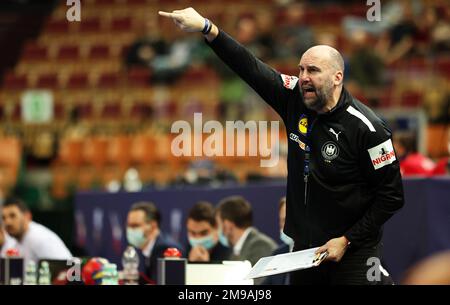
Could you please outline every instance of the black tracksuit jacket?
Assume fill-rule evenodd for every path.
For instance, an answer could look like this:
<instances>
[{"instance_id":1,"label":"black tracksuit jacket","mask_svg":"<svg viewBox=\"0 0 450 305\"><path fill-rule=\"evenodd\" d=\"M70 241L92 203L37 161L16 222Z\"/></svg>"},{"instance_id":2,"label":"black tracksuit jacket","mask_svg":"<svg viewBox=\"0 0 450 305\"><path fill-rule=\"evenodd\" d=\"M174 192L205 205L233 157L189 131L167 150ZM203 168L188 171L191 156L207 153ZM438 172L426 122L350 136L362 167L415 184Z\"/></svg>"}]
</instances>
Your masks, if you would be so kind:
<instances>
[{"instance_id":1,"label":"black tracksuit jacket","mask_svg":"<svg viewBox=\"0 0 450 305\"><path fill-rule=\"evenodd\" d=\"M380 242L382 234L382 225L404 204L403 189L399 165L392 146L391 133L382 120L375 115L373 111L351 96L344 88L336 106L332 111L324 114L318 114L306 108L297 77L281 74L259 60L226 33L221 30L218 35L211 43L207 42L213 50L223 61L258 93L281 117L286 127L288 138L288 172L286 196L287 202L285 233L293 238L297 249L321 246L331 239L345 235L351 243L351 247L372 247ZM310 157L305 160L305 151L309 142ZM310 170L304 169L307 164Z\"/></svg>"}]
</instances>

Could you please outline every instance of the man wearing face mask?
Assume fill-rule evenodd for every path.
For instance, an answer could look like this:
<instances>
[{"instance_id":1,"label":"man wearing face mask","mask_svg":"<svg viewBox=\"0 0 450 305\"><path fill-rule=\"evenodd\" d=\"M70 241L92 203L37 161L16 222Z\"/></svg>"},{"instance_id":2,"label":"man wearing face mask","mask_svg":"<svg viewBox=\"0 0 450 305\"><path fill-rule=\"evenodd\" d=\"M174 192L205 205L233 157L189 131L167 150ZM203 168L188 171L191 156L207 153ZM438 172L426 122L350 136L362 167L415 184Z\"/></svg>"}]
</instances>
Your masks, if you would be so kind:
<instances>
[{"instance_id":1,"label":"man wearing face mask","mask_svg":"<svg viewBox=\"0 0 450 305\"><path fill-rule=\"evenodd\" d=\"M286 195L286 221L284 232L295 240L294 251L317 247L317 254L327 252L328 256L320 266L291 273L291 284L377 284L378 280L372 280L368 275L367 259L375 257L381 260L383 226L404 204L403 188L398 160L392 144L392 133L383 121L370 109L351 95L344 86L344 59L337 49L326 45L314 46L304 52L297 63L299 74L295 76L282 74L255 57L249 50L191 7L170 12L159 11L159 15L171 19L182 31L202 33L206 42L221 60L258 93L279 115L285 124L288 136L288 171ZM380 264L379 271L384 270Z\"/></svg>"},{"instance_id":2,"label":"man wearing face mask","mask_svg":"<svg viewBox=\"0 0 450 305\"><path fill-rule=\"evenodd\" d=\"M141 264L142 260L140 260L140 265L143 266L145 275L154 283L157 279L157 259L164 257L164 251L168 248L176 248L184 254L184 251L181 245L175 241L169 236L160 231L161 215L159 211L153 203L149 202L138 202L133 205L128 213L127 220L127 239L129 244L140 250L143 257L143 265Z\"/></svg>"},{"instance_id":3,"label":"man wearing face mask","mask_svg":"<svg viewBox=\"0 0 450 305\"><path fill-rule=\"evenodd\" d=\"M231 254L231 249L218 242L218 234L214 208L210 202L197 202L189 212L187 223L186 222L189 245L187 250L189 262L219 262L230 259Z\"/></svg>"}]
</instances>

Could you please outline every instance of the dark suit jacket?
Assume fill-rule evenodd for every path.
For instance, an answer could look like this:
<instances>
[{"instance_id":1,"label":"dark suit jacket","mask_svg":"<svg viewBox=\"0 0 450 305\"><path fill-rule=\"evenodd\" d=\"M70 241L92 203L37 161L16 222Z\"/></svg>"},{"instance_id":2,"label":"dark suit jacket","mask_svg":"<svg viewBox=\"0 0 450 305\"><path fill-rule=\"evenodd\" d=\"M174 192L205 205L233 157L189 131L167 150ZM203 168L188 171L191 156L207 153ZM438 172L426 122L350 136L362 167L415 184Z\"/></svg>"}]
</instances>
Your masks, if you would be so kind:
<instances>
[{"instance_id":1,"label":"dark suit jacket","mask_svg":"<svg viewBox=\"0 0 450 305\"><path fill-rule=\"evenodd\" d=\"M279 274L265 277L261 284L264 285L285 285L289 284L288 281L288 273L282 273L284 274ZM288 253L289 251L289 247L288 245L283 243L283 244L278 247L272 254L272 256L280 254Z\"/></svg>"},{"instance_id":2,"label":"dark suit jacket","mask_svg":"<svg viewBox=\"0 0 450 305\"><path fill-rule=\"evenodd\" d=\"M277 247L276 243L272 239L266 235L260 232L256 228L252 228L244 242L239 256L232 255L232 260L248 260L251 262L252 266L255 265L260 258L271 255L271 254Z\"/></svg>"},{"instance_id":3,"label":"dark suit jacket","mask_svg":"<svg viewBox=\"0 0 450 305\"><path fill-rule=\"evenodd\" d=\"M157 279L157 258L164 258L164 253L167 248L171 248L173 247L179 249L182 253L183 257L185 256L185 252L183 247L169 236L161 231L156 240L152 250L149 258L143 256L142 251L139 251L141 256L143 264L142 264L140 269L144 271L145 276L148 278L144 280L145 283L149 279L152 283L156 283Z\"/></svg>"}]
</instances>

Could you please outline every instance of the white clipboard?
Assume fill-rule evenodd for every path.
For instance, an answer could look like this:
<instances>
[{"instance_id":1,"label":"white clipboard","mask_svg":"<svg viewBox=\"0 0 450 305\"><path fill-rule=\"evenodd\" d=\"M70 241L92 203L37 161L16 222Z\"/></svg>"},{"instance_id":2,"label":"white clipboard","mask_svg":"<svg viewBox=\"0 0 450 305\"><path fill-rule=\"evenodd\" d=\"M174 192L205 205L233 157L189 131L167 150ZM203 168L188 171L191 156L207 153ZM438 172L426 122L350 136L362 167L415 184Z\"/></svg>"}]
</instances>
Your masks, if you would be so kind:
<instances>
[{"instance_id":1,"label":"white clipboard","mask_svg":"<svg viewBox=\"0 0 450 305\"><path fill-rule=\"evenodd\" d=\"M310 268L318 266L328 255L328 252L324 252L316 255L315 252L319 247L304 250L261 258L253 267L245 279L253 279L266 276L290 272L293 271Z\"/></svg>"}]
</instances>

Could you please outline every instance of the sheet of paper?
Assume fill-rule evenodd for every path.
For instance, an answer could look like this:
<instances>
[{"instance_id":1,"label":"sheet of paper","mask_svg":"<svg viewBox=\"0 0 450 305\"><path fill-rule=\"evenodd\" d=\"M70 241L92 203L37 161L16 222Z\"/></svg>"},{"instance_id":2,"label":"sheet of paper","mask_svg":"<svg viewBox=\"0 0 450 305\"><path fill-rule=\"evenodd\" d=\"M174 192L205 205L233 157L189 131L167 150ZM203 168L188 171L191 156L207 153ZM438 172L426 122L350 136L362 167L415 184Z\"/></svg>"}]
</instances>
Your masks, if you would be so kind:
<instances>
[{"instance_id":1,"label":"sheet of paper","mask_svg":"<svg viewBox=\"0 0 450 305\"><path fill-rule=\"evenodd\" d=\"M309 268L313 267L318 266L325 257L326 257L327 253L323 253L319 256L314 253L319 247L299 251L261 258L254 266L250 272L245 279L251 279L277 274L289 272L297 270Z\"/></svg>"}]
</instances>

